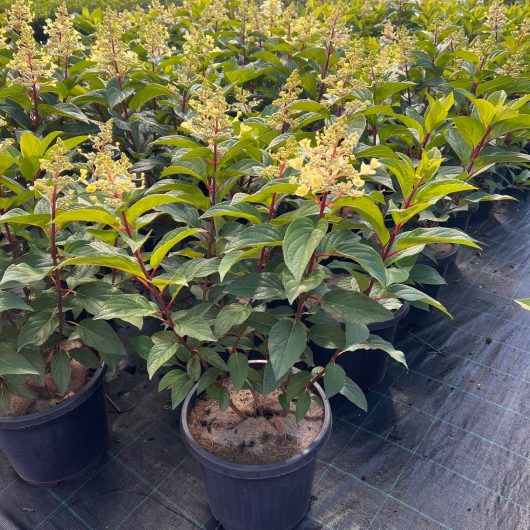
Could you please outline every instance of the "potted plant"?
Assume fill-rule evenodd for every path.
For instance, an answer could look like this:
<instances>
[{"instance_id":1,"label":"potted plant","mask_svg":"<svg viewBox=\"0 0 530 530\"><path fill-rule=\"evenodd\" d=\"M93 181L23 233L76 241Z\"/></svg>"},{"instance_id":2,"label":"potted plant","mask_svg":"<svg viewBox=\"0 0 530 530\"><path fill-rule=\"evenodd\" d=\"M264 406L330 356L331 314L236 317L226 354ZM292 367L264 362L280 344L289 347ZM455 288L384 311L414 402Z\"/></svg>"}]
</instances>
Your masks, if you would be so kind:
<instances>
[{"instance_id":1,"label":"potted plant","mask_svg":"<svg viewBox=\"0 0 530 530\"><path fill-rule=\"evenodd\" d=\"M99 309L90 304L91 290L113 292L105 276L96 276L97 268L64 266L64 248L79 235L57 224L57 217L70 206L77 189L79 177L70 159L70 153L80 140L58 140L49 148L51 137L40 140L29 132L20 137L20 150L23 155L40 158L38 175L28 190L18 182L21 156L12 146L2 153L2 175L0 179L3 213L0 218L8 249L2 251L0 290L0 319L2 351L0 358L0 446L19 475L29 483L50 484L73 478L95 464L105 452L108 440L108 431L103 384L108 365L113 366L125 349L109 323L91 317Z\"/></svg>"}]
</instances>

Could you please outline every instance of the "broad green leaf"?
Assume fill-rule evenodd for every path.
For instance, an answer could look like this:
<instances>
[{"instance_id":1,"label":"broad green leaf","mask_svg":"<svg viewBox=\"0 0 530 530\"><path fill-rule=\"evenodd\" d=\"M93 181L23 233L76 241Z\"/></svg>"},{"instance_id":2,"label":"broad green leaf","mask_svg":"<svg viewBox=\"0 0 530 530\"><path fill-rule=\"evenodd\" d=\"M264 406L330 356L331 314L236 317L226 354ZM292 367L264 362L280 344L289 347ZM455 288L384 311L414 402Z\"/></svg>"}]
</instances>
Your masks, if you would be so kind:
<instances>
[{"instance_id":1,"label":"broad green leaf","mask_svg":"<svg viewBox=\"0 0 530 530\"><path fill-rule=\"evenodd\" d=\"M330 362L325 368L324 377L324 382L326 397L330 398L337 394L341 391L344 386L346 382L346 374L343 367L339 364L334 362Z\"/></svg>"},{"instance_id":2,"label":"broad green leaf","mask_svg":"<svg viewBox=\"0 0 530 530\"><path fill-rule=\"evenodd\" d=\"M285 263L287 267L297 281L301 281L305 270L310 260L313 253L322 239L325 235L327 231L327 222L323 221L315 222L308 218L299 218L289 225L286 232L283 245L283 252Z\"/></svg>"},{"instance_id":3,"label":"broad green leaf","mask_svg":"<svg viewBox=\"0 0 530 530\"><path fill-rule=\"evenodd\" d=\"M20 286L29 285L42 279L48 275L51 271L53 267L44 265L35 267L23 262L8 266L0 282L0 287L5 288L10 288Z\"/></svg>"},{"instance_id":4,"label":"broad green leaf","mask_svg":"<svg viewBox=\"0 0 530 530\"><path fill-rule=\"evenodd\" d=\"M343 207L347 207L352 209L364 219L365 219L377 235L381 243L385 244L388 242L390 235L388 230L385 225L383 216L378 206L369 197L361 197L359 198L345 198L339 199L333 202L333 210L335 211Z\"/></svg>"},{"instance_id":5,"label":"broad green leaf","mask_svg":"<svg viewBox=\"0 0 530 530\"><path fill-rule=\"evenodd\" d=\"M217 402L221 411L222 412L226 410L230 405L231 400L229 392L227 388L223 385L212 385L208 387L206 392L207 396Z\"/></svg>"},{"instance_id":6,"label":"broad green leaf","mask_svg":"<svg viewBox=\"0 0 530 530\"><path fill-rule=\"evenodd\" d=\"M202 317L190 317L177 321L175 324L175 333L181 337L188 336L201 341L216 341L216 338L210 327Z\"/></svg>"},{"instance_id":7,"label":"broad green leaf","mask_svg":"<svg viewBox=\"0 0 530 530\"><path fill-rule=\"evenodd\" d=\"M335 248L340 255L351 259L360 265L369 273L380 282L384 284L386 277L384 264L379 253L371 247L365 244L357 242L346 242L336 244Z\"/></svg>"},{"instance_id":8,"label":"broad green leaf","mask_svg":"<svg viewBox=\"0 0 530 530\"><path fill-rule=\"evenodd\" d=\"M64 350L60 349L53 356L51 364L51 371L53 379L61 395L65 394L70 383L72 368L68 354Z\"/></svg>"},{"instance_id":9,"label":"broad green leaf","mask_svg":"<svg viewBox=\"0 0 530 530\"><path fill-rule=\"evenodd\" d=\"M393 359L407 367L406 359L403 352L395 349L393 345L387 341L386 341L377 335L372 335L367 339L367 343L371 349L378 350L382 350L389 354Z\"/></svg>"},{"instance_id":10,"label":"broad green leaf","mask_svg":"<svg viewBox=\"0 0 530 530\"><path fill-rule=\"evenodd\" d=\"M449 194L464 191L468 191L477 189L475 186L456 179L445 179L447 180L432 181L421 187L414 197L414 202L424 202L431 201L442 198Z\"/></svg>"},{"instance_id":11,"label":"broad green leaf","mask_svg":"<svg viewBox=\"0 0 530 530\"><path fill-rule=\"evenodd\" d=\"M33 309L23 301L20 297L13 294L9 292L4 291L0 291L0 313L9 310L14 310L12 309L27 311L33 311Z\"/></svg>"},{"instance_id":12,"label":"broad green leaf","mask_svg":"<svg viewBox=\"0 0 530 530\"><path fill-rule=\"evenodd\" d=\"M111 320L117 318L129 322L135 317L146 317L156 315L158 308L154 303L147 300L144 296L137 294L120 294L113 295L105 299L97 314L94 316L94 320Z\"/></svg>"},{"instance_id":13,"label":"broad green leaf","mask_svg":"<svg viewBox=\"0 0 530 530\"><path fill-rule=\"evenodd\" d=\"M39 375L39 372L21 355L9 353L4 351L0 356L0 376L13 375Z\"/></svg>"},{"instance_id":14,"label":"broad green leaf","mask_svg":"<svg viewBox=\"0 0 530 530\"><path fill-rule=\"evenodd\" d=\"M469 246L476 248L480 248L475 240L460 230L452 228L442 227L434 227L432 228L420 228L400 234L396 239L395 245L397 249L404 249L415 246L432 243L451 243Z\"/></svg>"},{"instance_id":15,"label":"broad green leaf","mask_svg":"<svg viewBox=\"0 0 530 530\"><path fill-rule=\"evenodd\" d=\"M258 209L250 204L240 202L235 204L221 203L211 207L200 218L213 218L226 216L227 217L232 217L246 219L255 224L261 224L261 215Z\"/></svg>"},{"instance_id":16,"label":"broad green leaf","mask_svg":"<svg viewBox=\"0 0 530 530\"><path fill-rule=\"evenodd\" d=\"M248 360L246 356L238 352L237 353L231 354L228 360L228 368L230 373L230 377L236 391L240 391L243 387L248 374L249 369Z\"/></svg>"},{"instance_id":17,"label":"broad green leaf","mask_svg":"<svg viewBox=\"0 0 530 530\"><path fill-rule=\"evenodd\" d=\"M144 277L142 270L137 262L131 258L119 256L111 257L103 255L93 255L91 256L85 256L70 258L66 259L62 264L62 266L77 264L82 265L97 265L112 268L126 272L139 277Z\"/></svg>"},{"instance_id":18,"label":"broad green leaf","mask_svg":"<svg viewBox=\"0 0 530 530\"><path fill-rule=\"evenodd\" d=\"M120 221L113 215L106 211L95 208L80 208L66 211L59 214L55 219L55 224L59 225L59 226L78 221L85 222L89 222L109 225L115 228L120 228Z\"/></svg>"},{"instance_id":19,"label":"broad green leaf","mask_svg":"<svg viewBox=\"0 0 530 530\"><path fill-rule=\"evenodd\" d=\"M177 244L184 239L201 231L199 228L177 228L166 233L158 243L153 252L150 259L150 263L153 268L156 269L171 249Z\"/></svg>"},{"instance_id":20,"label":"broad green leaf","mask_svg":"<svg viewBox=\"0 0 530 530\"><path fill-rule=\"evenodd\" d=\"M285 290L285 294L290 305L301 294L312 290L318 287L323 281L325 277L325 273L320 269L316 269L310 276L300 281L295 278L288 270L285 270L282 276L282 280Z\"/></svg>"},{"instance_id":21,"label":"broad green leaf","mask_svg":"<svg viewBox=\"0 0 530 530\"><path fill-rule=\"evenodd\" d=\"M177 196L166 194L165 195L159 194L155 194L151 195L148 195L142 198L126 210L126 217L129 223L133 224L137 219L139 217L148 211L153 209L158 206L166 204L174 203L179 201L179 197Z\"/></svg>"},{"instance_id":22,"label":"broad green leaf","mask_svg":"<svg viewBox=\"0 0 530 530\"><path fill-rule=\"evenodd\" d=\"M42 311L31 315L26 321L20 329L17 341L17 349L21 350L24 346L31 345L39 346L45 343L57 328L59 323L59 319L54 313L47 311Z\"/></svg>"},{"instance_id":23,"label":"broad green leaf","mask_svg":"<svg viewBox=\"0 0 530 530\"><path fill-rule=\"evenodd\" d=\"M50 219L50 214L32 214L28 213L23 210L18 208L15 208L0 216L0 222L10 224L19 225L26 225L37 226L42 228L46 226Z\"/></svg>"},{"instance_id":24,"label":"broad green leaf","mask_svg":"<svg viewBox=\"0 0 530 530\"><path fill-rule=\"evenodd\" d=\"M367 325L355 322L347 322L345 326L345 350L353 350L358 349L358 345L359 345L367 340L370 334L370 332Z\"/></svg>"},{"instance_id":25,"label":"broad green leaf","mask_svg":"<svg viewBox=\"0 0 530 530\"><path fill-rule=\"evenodd\" d=\"M174 356L179 346L176 342L168 341L161 341L153 344L147 359L147 367L149 378L152 379L155 373L167 362Z\"/></svg>"},{"instance_id":26,"label":"broad green leaf","mask_svg":"<svg viewBox=\"0 0 530 530\"><path fill-rule=\"evenodd\" d=\"M225 252L230 252L245 248L262 248L268 246L272 246L281 245L283 240L281 232L279 228L269 224L261 224L259 225L251 225L246 227L232 239L229 242L225 248Z\"/></svg>"},{"instance_id":27,"label":"broad green leaf","mask_svg":"<svg viewBox=\"0 0 530 530\"><path fill-rule=\"evenodd\" d=\"M107 322L98 319L98 321L88 318L81 321L77 327L77 331L82 342L88 346L92 347L97 352L107 354L114 356L125 355L126 351L120 339L114 330Z\"/></svg>"},{"instance_id":28,"label":"broad green leaf","mask_svg":"<svg viewBox=\"0 0 530 530\"><path fill-rule=\"evenodd\" d=\"M226 275L232 268L236 263L245 259L253 258L257 258L260 253L260 249L251 249L247 250L238 250L226 253L222 259L219 265L219 273L221 281L223 281Z\"/></svg>"},{"instance_id":29,"label":"broad green leaf","mask_svg":"<svg viewBox=\"0 0 530 530\"><path fill-rule=\"evenodd\" d=\"M340 290L334 290L324 294L322 307L326 313L336 317L344 322L367 324L378 322L382 322L393 318L392 313L383 307L380 303L361 293L356 293Z\"/></svg>"},{"instance_id":30,"label":"broad green leaf","mask_svg":"<svg viewBox=\"0 0 530 530\"><path fill-rule=\"evenodd\" d=\"M209 364L221 370L228 370L227 365L218 352L211 348L199 348L199 356L205 361Z\"/></svg>"},{"instance_id":31,"label":"broad green leaf","mask_svg":"<svg viewBox=\"0 0 530 530\"><path fill-rule=\"evenodd\" d=\"M344 396L350 401L361 409L366 412L368 410L368 406L365 395L362 390L355 382L348 378L347 378L345 383L343 387L339 393Z\"/></svg>"},{"instance_id":32,"label":"broad green leaf","mask_svg":"<svg viewBox=\"0 0 530 530\"><path fill-rule=\"evenodd\" d=\"M419 301L435 307L449 316L451 316L445 307L439 302L433 298L419 290L409 285L396 284L388 286L384 292L394 295L394 297L410 301Z\"/></svg>"},{"instance_id":33,"label":"broad green leaf","mask_svg":"<svg viewBox=\"0 0 530 530\"><path fill-rule=\"evenodd\" d=\"M283 299L285 295L282 283L278 276L272 273L250 273L236 279L226 286L225 291L229 294L242 298L247 298L259 300Z\"/></svg>"},{"instance_id":34,"label":"broad green leaf","mask_svg":"<svg viewBox=\"0 0 530 530\"><path fill-rule=\"evenodd\" d=\"M153 83L150 83L137 90L129 102L128 105L131 110L136 110L147 102L154 98L161 96L165 96L174 97L173 92L166 86Z\"/></svg>"},{"instance_id":35,"label":"broad green leaf","mask_svg":"<svg viewBox=\"0 0 530 530\"><path fill-rule=\"evenodd\" d=\"M305 391L305 390L311 379L311 373L306 371L297 371L289 378L287 384L285 393L287 401L291 401L298 396L301 392Z\"/></svg>"},{"instance_id":36,"label":"broad green leaf","mask_svg":"<svg viewBox=\"0 0 530 530\"><path fill-rule=\"evenodd\" d=\"M305 349L307 341L306 330L302 323L289 320L281 319L271 329L268 340L269 357L276 379L280 378L289 372L293 366L300 358Z\"/></svg>"},{"instance_id":37,"label":"broad green leaf","mask_svg":"<svg viewBox=\"0 0 530 530\"><path fill-rule=\"evenodd\" d=\"M214 333L217 337L221 337L227 333L232 327L242 324L249 317L252 312L251 307L242 304L234 303L222 307L217 316L214 325Z\"/></svg>"},{"instance_id":38,"label":"broad green leaf","mask_svg":"<svg viewBox=\"0 0 530 530\"><path fill-rule=\"evenodd\" d=\"M200 394L206 390L209 387L214 384L221 372L218 368L212 366L206 370L201 376L199 382L197 393Z\"/></svg>"},{"instance_id":39,"label":"broad green leaf","mask_svg":"<svg viewBox=\"0 0 530 530\"><path fill-rule=\"evenodd\" d=\"M304 391L304 392L300 394L296 402L296 409L295 413L296 421L299 422L304 418L309 410L311 403L311 396L308 391Z\"/></svg>"},{"instance_id":40,"label":"broad green leaf","mask_svg":"<svg viewBox=\"0 0 530 530\"><path fill-rule=\"evenodd\" d=\"M530 311L530 298L526 298L524 299L516 299L515 302L517 303L523 308Z\"/></svg>"},{"instance_id":41,"label":"broad green leaf","mask_svg":"<svg viewBox=\"0 0 530 530\"><path fill-rule=\"evenodd\" d=\"M476 148L486 133L486 129L481 122L471 117L466 116L464 117L456 117L452 119L460 134L469 147Z\"/></svg>"}]
</instances>

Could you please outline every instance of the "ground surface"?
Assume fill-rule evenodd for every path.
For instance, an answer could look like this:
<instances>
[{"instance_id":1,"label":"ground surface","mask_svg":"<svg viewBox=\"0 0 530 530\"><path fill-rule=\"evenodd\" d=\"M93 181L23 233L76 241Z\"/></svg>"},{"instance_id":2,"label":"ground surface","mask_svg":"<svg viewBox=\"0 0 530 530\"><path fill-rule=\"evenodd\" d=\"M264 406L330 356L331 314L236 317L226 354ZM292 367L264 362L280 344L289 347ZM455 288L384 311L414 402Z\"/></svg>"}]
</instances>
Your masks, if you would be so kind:
<instances>
[{"instance_id":1,"label":"ground surface","mask_svg":"<svg viewBox=\"0 0 530 530\"><path fill-rule=\"evenodd\" d=\"M407 353L410 369L409 373L393 363L384 382L369 395L370 413L362 415L351 409L336 410L333 435L319 458L311 510L299 529L422 530L439 528L465 530L521 530L530 528L530 314L519 309L511 299L530 296L530 205L514 203L497 208L494 217L476 229L475 236L485 243L481 256L470 249L460 253L457 266L451 270L451 287L445 288L441 296L455 317L452 321L434 314L428 325L401 340L401 348ZM156 393L154 384L137 371L132 374L124 372L108 385L108 393L123 412L109 408L112 425L112 441L107 459L99 471L76 482L53 488L38 488L23 484L0 454L0 530L40 529L45 530L111 529L146 530L218 528L208 509L197 463L187 453L179 437L178 414L169 410L164 396Z\"/></svg>"}]
</instances>

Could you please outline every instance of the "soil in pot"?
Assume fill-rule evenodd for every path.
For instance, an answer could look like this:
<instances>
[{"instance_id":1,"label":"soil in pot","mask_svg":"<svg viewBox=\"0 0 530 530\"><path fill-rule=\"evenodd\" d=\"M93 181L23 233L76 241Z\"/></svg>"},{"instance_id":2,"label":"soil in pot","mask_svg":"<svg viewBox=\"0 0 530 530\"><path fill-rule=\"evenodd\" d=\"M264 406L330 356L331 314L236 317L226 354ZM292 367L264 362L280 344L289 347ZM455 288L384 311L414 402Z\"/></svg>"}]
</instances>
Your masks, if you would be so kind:
<instances>
[{"instance_id":1,"label":"soil in pot","mask_svg":"<svg viewBox=\"0 0 530 530\"><path fill-rule=\"evenodd\" d=\"M255 403L250 391L244 390L237 393L231 390L235 406L248 417L245 419L229 408L221 412L217 403L207 398L197 400L188 418L190 431L195 440L206 450L222 459L241 464L267 464L287 459L305 450L316 438L322 429L324 414L322 408L313 401L305 418L297 423L294 414L282 415L282 409L278 401L278 391L266 396L259 396L259 410L255 416Z\"/></svg>"},{"instance_id":2,"label":"soil in pot","mask_svg":"<svg viewBox=\"0 0 530 530\"><path fill-rule=\"evenodd\" d=\"M72 360L71 363L72 370L69 387L65 393L61 395L54 382L52 376L48 373L45 377L46 383L45 387L37 386L29 382L28 386L35 398L26 398L18 396L13 397L10 408L6 414L7 417L14 416L22 416L33 413L45 411L54 407L63 401L77 394L87 383L93 374L93 370L88 369L77 361Z\"/></svg>"}]
</instances>

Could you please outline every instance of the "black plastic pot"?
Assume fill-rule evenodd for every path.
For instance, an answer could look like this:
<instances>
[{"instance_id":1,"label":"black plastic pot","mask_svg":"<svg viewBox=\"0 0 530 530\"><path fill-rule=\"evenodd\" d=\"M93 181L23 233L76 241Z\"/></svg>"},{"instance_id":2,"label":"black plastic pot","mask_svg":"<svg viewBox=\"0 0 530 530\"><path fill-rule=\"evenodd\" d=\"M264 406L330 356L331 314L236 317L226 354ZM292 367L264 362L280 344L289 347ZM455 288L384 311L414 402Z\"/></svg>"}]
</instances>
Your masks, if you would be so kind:
<instances>
[{"instance_id":1,"label":"black plastic pot","mask_svg":"<svg viewBox=\"0 0 530 530\"><path fill-rule=\"evenodd\" d=\"M49 485L69 480L85 472L98 462L105 452L108 441L108 427L103 386L104 378L107 368L103 366L96 372L82 391L51 409L45 411L18 417L0 417L0 447L15 470L24 481L34 484Z\"/></svg>"},{"instance_id":2,"label":"black plastic pot","mask_svg":"<svg viewBox=\"0 0 530 530\"><path fill-rule=\"evenodd\" d=\"M479 224L487 220L491 215L493 211L494 207L494 201L482 201L478 203L478 207L476 211L473 215L471 221L472 224L475 225Z\"/></svg>"},{"instance_id":3,"label":"black plastic pot","mask_svg":"<svg viewBox=\"0 0 530 530\"><path fill-rule=\"evenodd\" d=\"M182 436L192 455L200 462L210 508L215 519L219 521L225 530L290 530L296 527L304 517L309 508L316 458L318 453L328 440L331 432L332 424L330 405L322 389L316 384L316 390L324 403L324 422L321 432L309 447L302 453L282 461L264 465L246 465L234 463L224 460L206 451L191 435L188 425L188 417L197 398L197 384L189 393L183 405L181 413L181 430Z\"/></svg>"}]
</instances>

